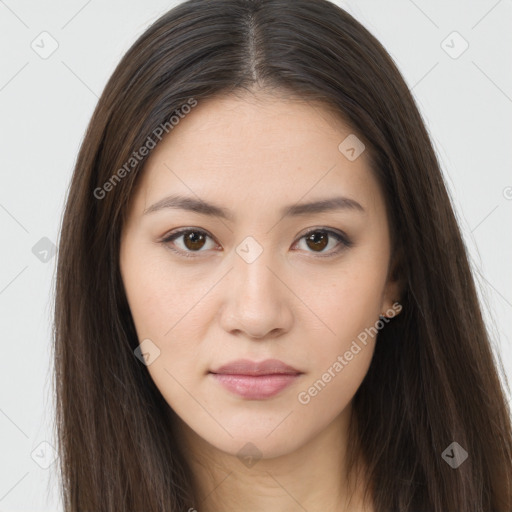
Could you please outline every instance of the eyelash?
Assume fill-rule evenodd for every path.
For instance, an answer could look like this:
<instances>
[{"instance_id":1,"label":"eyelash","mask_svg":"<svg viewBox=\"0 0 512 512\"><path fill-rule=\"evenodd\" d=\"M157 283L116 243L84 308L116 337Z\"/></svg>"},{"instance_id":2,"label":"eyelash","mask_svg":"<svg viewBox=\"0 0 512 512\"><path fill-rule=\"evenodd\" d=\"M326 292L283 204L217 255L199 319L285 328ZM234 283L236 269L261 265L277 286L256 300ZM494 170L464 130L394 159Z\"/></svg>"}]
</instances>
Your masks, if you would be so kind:
<instances>
[{"instance_id":1,"label":"eyelash","mask_svg":"<svg viewBox=\"0 0 512 512\"><path fill-rule=\"evenodd\" d=\"M303 235L297 240L299 241L314 233L320 232L325 233L331 236L341 243L342 247L327 253L317 253L317 257L324 258L334 257L346 248L350 248L353 244L346 235L326 228L314 228ZM205 235L213 240L213 237L207 232L201 229L195 228L184 228L172 233L159 241L161 243L169 247L169 249L178 254L187 258L196 258L195 253L206 252L201 250L197 251L185 251L171 247L169 244L181 236L186 233L192 232ZM311 253L316 254L312 251L307 251Z\"/></svg>"}]
</instances>

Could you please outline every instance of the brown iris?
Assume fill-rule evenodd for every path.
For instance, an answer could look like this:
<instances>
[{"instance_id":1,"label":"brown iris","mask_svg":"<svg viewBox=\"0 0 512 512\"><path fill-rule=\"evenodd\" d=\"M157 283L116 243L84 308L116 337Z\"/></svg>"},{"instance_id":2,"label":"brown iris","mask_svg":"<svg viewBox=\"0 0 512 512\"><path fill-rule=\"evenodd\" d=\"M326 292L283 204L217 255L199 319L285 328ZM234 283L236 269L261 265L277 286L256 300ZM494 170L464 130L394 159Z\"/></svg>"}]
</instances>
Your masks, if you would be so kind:
<instances>
[{"instance_id":1,"label":"brown iris","mask_svg":"<svg viewBox=\"0 0 512 512\"><path fill-rule=\"evenodd\" d=\"M320 250L320 251L324 249L328 242L328 234L319 231L312 233L306 238L309 248L316 249ZM311 241L312 245L309 245Z\"/></svg>"},{"instance_id":2,"label":"brown iris","mask_svg":"<svg viewBox=\"0 0 512 512\"><path fill-rule=\"evenodd\" d=\"M188 250L198 250L202 248L206 239L205 235L199 232L189 231L184 234L184 243Z\"/></svg>"}]
</instances>

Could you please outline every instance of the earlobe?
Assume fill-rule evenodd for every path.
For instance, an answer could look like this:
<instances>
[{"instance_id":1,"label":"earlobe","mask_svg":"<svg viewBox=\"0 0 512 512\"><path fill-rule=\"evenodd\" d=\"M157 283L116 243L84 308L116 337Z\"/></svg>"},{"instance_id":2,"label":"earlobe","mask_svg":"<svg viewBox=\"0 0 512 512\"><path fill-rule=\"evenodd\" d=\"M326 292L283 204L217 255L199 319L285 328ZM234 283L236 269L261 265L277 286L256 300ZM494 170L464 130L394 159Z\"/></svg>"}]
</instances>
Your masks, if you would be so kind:
<instances>
[{"instance_id":1,"label":"earlobe","mask_svg":"<svg viewBox=\"0 0 512 512\"><path fill-rule=\"evenodd\" d=\"M391 306L384 312L379 315L381 319L385 319L384 318L388 319L392 318L396 316L402 311L403 307L400 303L399 301L395 300Z\"/></svg>"}]
</instances>

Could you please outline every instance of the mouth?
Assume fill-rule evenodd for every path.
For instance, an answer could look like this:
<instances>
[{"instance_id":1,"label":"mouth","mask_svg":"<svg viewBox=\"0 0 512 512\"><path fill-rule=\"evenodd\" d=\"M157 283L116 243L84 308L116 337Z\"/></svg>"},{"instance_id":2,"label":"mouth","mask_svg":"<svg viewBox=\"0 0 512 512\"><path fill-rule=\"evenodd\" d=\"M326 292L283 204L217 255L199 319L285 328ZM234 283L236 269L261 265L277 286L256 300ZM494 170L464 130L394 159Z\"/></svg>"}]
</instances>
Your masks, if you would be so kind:
<instances>
[{"instance_id":1,"label":"mouth","mask_svg":"<svg viewBox=\"0 0 512 512\"><path fill-rule=\"evenodd\" d=\"M258 400L270 398L278 394L293 383L304 373L276 359L272 359L260 362L255 362L248 360L237 360L222 366L214 371L210 371L209 374L228 391L236 395L246 399Z\"/></svg>"}]
</instances>

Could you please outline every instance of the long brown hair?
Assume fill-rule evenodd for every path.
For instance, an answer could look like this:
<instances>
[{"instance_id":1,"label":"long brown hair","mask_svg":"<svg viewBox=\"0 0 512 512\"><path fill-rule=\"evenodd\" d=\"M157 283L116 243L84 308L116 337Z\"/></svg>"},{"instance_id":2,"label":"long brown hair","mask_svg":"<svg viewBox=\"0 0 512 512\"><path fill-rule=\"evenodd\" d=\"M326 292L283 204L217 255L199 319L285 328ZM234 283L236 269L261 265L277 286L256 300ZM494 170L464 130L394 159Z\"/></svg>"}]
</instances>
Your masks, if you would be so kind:
<instances>
[{"instance_id":1,"label":"long brown hair","mask_svg":"<svg viewBox=\"0 0 512 512\"><path fill-rule=\"evenodd\" d=\"M347 12L325 0L190 0L175 7L152 24L123 57L103 91L89 125L76 162L62 224L57 267L54 335L56 422L65 511L183 511L198 505L190 487L191 472L169 428L169 408L144 366L134 354L138 342L119 271L120 233L128 204L147 156L131 161L136 150L158 140L159 126L169 126L184 104L242 90L284 91L309 101L319 101L342 118L366 144L374 172L386 197L397 275L403 283L402 312L380 331L371 366L353 401L354 420L351 425L349 467L364 459L371 484L367 489L377 512L512 511L512 438L510 414L484 324L466 251L433 147L409 89L383 46ZM443 455L454 441L468 453L468 459L454 469Z\"/></svg>"}]
</instances>

